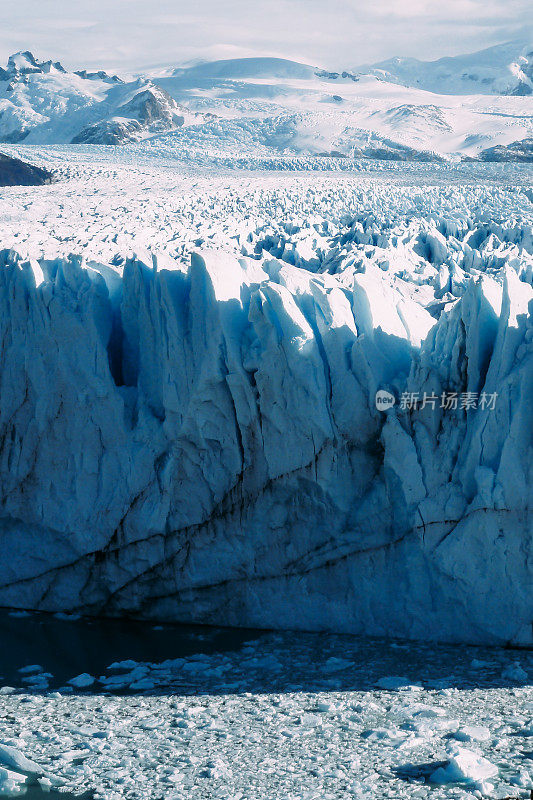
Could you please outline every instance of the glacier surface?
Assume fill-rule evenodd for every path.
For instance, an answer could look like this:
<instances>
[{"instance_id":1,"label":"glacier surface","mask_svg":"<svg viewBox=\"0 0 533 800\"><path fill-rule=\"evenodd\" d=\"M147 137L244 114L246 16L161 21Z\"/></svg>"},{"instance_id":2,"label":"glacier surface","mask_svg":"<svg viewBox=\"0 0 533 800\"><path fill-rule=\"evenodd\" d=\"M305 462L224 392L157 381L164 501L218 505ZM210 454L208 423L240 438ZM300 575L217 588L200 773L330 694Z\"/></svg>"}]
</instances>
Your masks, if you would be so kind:
<instances>
[{"instance_id":1,"label":"glacier surface","mask_svg":"<svg viewBox=\"0 0 533 800\"><path fill-rule=\"evenodd\" d=\"M205 236L182 232L189 243L185 251L130 255L125 261L63 256L49 259L7 249L0 253L0 479L1 605L235 625L318 629L454 641L532 644L531 530L533 382L531 213L527 190L493 187L375 187L368 194L337 182L337 198L325 177L302 199L293 183L278 176L242 201L230 192L216 192ZM383 412L374 404L377 390L393 393L397 403ZM461 407L469 394L494 398L494 406ZM440 408L442 393L459 397L458 408ZM67 188L49 187L49 200L69 199ZM402 396L438 399L402 408ZM182 209L183 225L194 216L194 197ZM344 211L350 192L358 198L349 214ZM147 209L135 224L141 236Z\"/></svg>"}]
</instances>

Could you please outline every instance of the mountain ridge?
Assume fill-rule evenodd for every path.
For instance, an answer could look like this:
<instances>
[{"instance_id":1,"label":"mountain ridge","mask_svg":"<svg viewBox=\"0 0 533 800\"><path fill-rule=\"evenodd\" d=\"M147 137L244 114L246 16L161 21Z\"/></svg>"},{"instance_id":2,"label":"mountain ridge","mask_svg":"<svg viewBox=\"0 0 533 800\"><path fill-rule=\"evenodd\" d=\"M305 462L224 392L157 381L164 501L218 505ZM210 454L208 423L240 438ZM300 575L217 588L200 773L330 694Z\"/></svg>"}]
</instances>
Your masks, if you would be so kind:
<instances>
[{"instance_id":1,"label":"mountain ridge","mask_svg":"<svg viewBox=\"0 0 533 800\"><path fill-rule=\"evenodd\" d=\"M167 93L145 77L127 82L116 75L111 75L104 71L89 72L85 70L67 71L59 61L40 61L29 51L21 51L9 57L6 69L0 69L0 141L14 143L24 141L28 143L57 142L90 142L96 144L117 144L129 141L137 141L147 135L174 129L183 123L184 117L177 104Z\"/></svg>"},{"instance_id":2,"label":"mountain ridge","mask_svg":"<svg viewBox=\"0 0 533 800\"><path fill-rule=\"evenodd\" d=\"M444 57L434 60L426 61L411 57L396 57L358 67L359 71L366 72L382 79L408 87L419 88L442 93L523 94L530 95L533 91L533 43L524 39L498 44L473 53Z\"/></svg>"},{"instance_id":3,"label":"mountain ridge","mask_svg":"<svg viewBox=\"0 0 533 800\"><path fill-rule=\"evenodd\" d=\"M533 56L517 56L515 73L509 71L507 62L519 45L498 46L475 54L432 62L435 75L446 63L449 77L437 80L439 93L416 84L423 62L395 58L363 72L351 71L333 72L286 59L261 57L219 60L166 70L166 75L142 75L133 80L99 71L67 71L59 61L40 61L29 50L10 55L6 68L0 71L0 143L117 145L169 134L174 135L177 148L211 147L221 152L241 150L246 143L274 154L422 160L477 158L485 151L501 156L501 149L533 137L533 109L528 95L533 84ZM518 147L507 151L506 158L530 159L528 147L521 154ZM485 93L465 94L465 81L485 88ZM463 77L465 64L478 65L468 78ZM503 88L507 94L490 94L490 89ZM479 77L489 68L488 84ZM459 82L457 95L448 93ZM435 76L426 79L435 84Z\"/></svg>"}]
</instances>

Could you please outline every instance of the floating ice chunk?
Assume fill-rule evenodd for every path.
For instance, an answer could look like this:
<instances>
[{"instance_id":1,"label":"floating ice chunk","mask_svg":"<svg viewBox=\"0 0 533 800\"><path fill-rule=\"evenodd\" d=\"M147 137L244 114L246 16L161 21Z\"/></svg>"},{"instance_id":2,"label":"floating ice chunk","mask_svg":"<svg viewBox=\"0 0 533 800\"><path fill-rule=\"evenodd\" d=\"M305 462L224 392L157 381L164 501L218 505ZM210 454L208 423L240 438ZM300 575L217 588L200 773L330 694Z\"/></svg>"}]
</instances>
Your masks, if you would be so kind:
<instances>
[{"instance_id":1,"label":"floating ice chunk","mask_svg":"<svg viewBox=\"0 0 533 800\"><path fill-rule=\"evenodd\" d=\"M91 754L91 750L87 749L84 750L80 749L74 749L72 750L64 751L60 756L61 761L67 762L71 762L77 760L84 759Z\"/></svg>"},{"instance_id":2,"label":"floating ice chunk","mask_svg":"<svg viewBox=\"0 0 533 800\"><path fill-rule=\"evenodd\" d=\"M34 779L44 775L44 770L35 762L29 759L19 750L14 747L0 743L0 766Z\"/></svg>"},{"instance_id":3,"label":"floating ice chunk","mask_svg":"<svg viewBox=\"0 0 533 800\"><path fill-rule=\"evenodd\" d=\"M328 700L319 700L316 705L316 709L321 712L327 713L328 712L335 712L337 709L336 705L332 702Z\"/></svg>"},{"instance_id":4,"label":"floating ice chunk","mask_svg":"<svg viewBox=\"0 0 533 800\"><path fill-rule=\"evenodd\" d=\"M330 657L326 662L324 666L324 671L329 673L341 671L353 666L353 662L342 658L334 657Z\"/></svg>"},{"instance_id":5,"label":"floating ice chunk","mask_svg":"<svg viewBox=\"0 0 533 800\"><path fill-rule=\"evenodd\" d=\"M493 792L494 792L494 788L493 784L487 781L479 781L474 784L476 790L481 796L485 797L490 798L494 797Z\"/></svg>"},{"instance_id":6,"label":"floating ice chunk","mask_svg":"<svg viewBox=\"0 0 533 800\"><path fill-rule=\"evenodd\" d=\"M433 718L429 718L413 719L411 723L406 723L410 729L423 736L430 736L439 731L455 731L459 726L459 721L456 719L452 719L445 717L437 717Z\"/></svg>"},{"instance_id":7,"label":"floating ice chunk","mask_svg":"<svg viewBox=\"0 0 533 800\"><path fill-rule=\"evenodd\" d=\"M136 668L122 677L128 678L131 683L144 679L149 673L148 667L139 664Z\"/></svg>"},{"instance_id":8,"label":"floating ice chunk","mask_svg":"<svg viewBox=\"0 0 533 800\"><path fill-rule=\"evenodd\" d=\"M492 737L489 729L483 726L468 726L468 725L460 728L454 732L453 737L459 741L467 742L474 741L478 741L480 742L487 741Z\"/></svg>"},{"instance_id":9,"label":"floating ice chunk","mask_svg":"<svg viewBox=\"0 0 533 800\"><path fill-rule=\"evenodd\" d=\"M502 678L506 680L516 681L525 683L528 679L528 673L524 670L519 662L516 662L512 665L510 665L503 670L502 674Z\"/></svg>"},{"instance_id":10,"label":"floating ice chunk","mask_svg":"<svg viewBox=\"0 0 533 800\"><path fill-rule=\"evenodd\" d=\"M521 769L518 773L510 778L509 781L512 785L515 785L527 789L533 790L533 774L525 769Z\"/></svg>"},{"instance_id":11,"label":"floating ice chunk","mask_svg":"<svg viewBox=\"0 0 533 800\"><path fill-rule=\"evenodd\" d=\"M148 679L144 678L134 682L130 684L130 688L135 691L140 691L151 690L155 688L155 683Z\"/></svg>"},{"instance_id":12,"label":"floating ice chunk","mask_svg":"<svg viewBox=\"0 0 533 800\"><path fill-rule=\"evenodd\" d=\"M130 659L125 660L118 662L114 662L110 665L106 668L110 671L115 670L126 670L131 671L137 667L137 662Z\"/></svg>"},{"instance_id":13,"label":"floating ice chunk","mask_svg":"<svg viewBox=\"0 0 533 800\"><path fill-rule=\"evenodd\" d=\"M475 659L473 659L470 665L472 669L481 669L488 668L493 666L493 663L481 660Z\"/></svg>"},{"instance_id":14,"label":"floating ice chunk","mask_svg":"<svg viewBox=\"0 0 533 800\"><path fill-rule=\"evenodd\" d=\"M319 715L311 713L305 713L298 719L298 723L303 726L311 728L322 724L322 717Z\"/></svg>"},{"instance_id":15,"label":"floating ice chunk","mask_svg":"<svg viewBox=\"0 0 533 800\"><path fill-rule=\"evenodd\" d=\"M47 689L49 685L47 675L33 675L22 678L22 681L28 685L28 689L36 691L43 691Z\"/></svg>"},{"instance_id":16,"label":"floating ice chunk","mask_svg":"<svg viewBox=\"0 0 533 800\"><path fill-rule=\"evenodd\" d=\"M446 713L444 709L436 707L426 706L420 704L416 704L415 708L417 709L412 716L419 718L434 719L444 717Z\"/></svg>"},{"instance_id":17,"label":"floating ice chunk","mask_svg":"<svg viewBox=\"0 0 533 800\"><path fill-rule=\"evenodd\" d=\"M375 798L375 792L376 788L369 778L367 781L363 782L357 780L352 783L350 787L350 790L353 796L354 800L370 800L371 798Z\"/></svg>"},{"instance_id":18,"label":"floating ice chunk","mask_svg":"<svg viewBox=\"0 0 533 800\"><path fill-rule=\"evenodd\" d=\"M24 791L22 784L25 782L26 778L7 771L7 770L0 768L0 796L14 796Z\"/></svg>"},{"instance_id":19,"label":"floating ice chunk","mask_svg":"<svg viewBox=\"0 0 533 800\"><path fill-rule=\"evenodd\" d=\"M362 738L372 741L380 741L394 745L399 745L410 735L406 732L395 728L389 728L381 727L379 728L367 730L361 733Z\"/></svg>"},{"instance_id":20,"label":"floating ice chunk","mask_svg":"<svg viewBox=\"0 0 533 800\"><path fill-rule=\"evenodd\" d=\"M416 736L416 735L405 739L398 744L397 747L400 750L410 750L415 749L418 747L426 746L428 739L424 736Z\"/></svg>"},{"instance_id":21,"label":"floating ice chunk","mask_svg":"<svg viewBox=\"0 0 533 800\"><path fill-rule=\"evenodd\" d=\"M430 781L437 784L456 783L472 783L481 782L498 775L498 767L480 755L464 748L457 748L451 757L448 763L445 767L440 767L430 775Z\"/></svg>"},{"instance_id":22,"label":"floating ice chunk","mask_svg":"<svg viewBox=\"0 0 533 800\"><path fill-rule=\"evenodd\" d=\"M206 777L214 779L227 779L231 777L231 771L227 764L219 757L208 762L204 770L200 773L202 777Z\"/></svg>"},{"instance_id":23,"label":"floating ice chunk","mask_svg":"<svg viewBox=\"0 0 533 800\"><path fill-rule=\"evenodd\" d=\"M93 685L96 679L91 675L87 673L83 673L69 680L67 683L77 688L87 688Z\"/></svg>"},{"instance_id":24,"label":"floating ice chunk","mask_svg":"<svg viewBox=\"0 0 533 800\"><path fill-rule=\"evenodd\" d=\"M123 689L129 686L132 681L131 677L127 674L121 674L107 677L105 676L99 676L99 682L104 684L105 688L110 690L114 690Z\"/></svg>"},{"instance_id":25,"label":"floating ice chunk","mask_svg":"<svg viewBox=\"0 0 533 800\"><path fill-rule=\"evenodd\" d=\"M392 691L406 689L420 690L423 688L419 685L415 684L407 678L398 676L387 676L380 679L376 682L376 686L381 689Z\"/></svg>"},{"instance_id":26,"label":"floating ice chunk","mask_svg":"<svg viewBox=\"0 0 533 800\"><path fill-rule=\"evenodd\" d=\"M203 671L208 668L208 664L204 663L194 660L196 661L189 661L185 663L182 668L184 672L190 672Z\"/></svg>"},{"instance_id":27,"label":"floating ice chunk","mask_svg":"<svg viewBox=\"0 0 533 800\"><path fill-rule=\"evenodd\" d=\"M34 663L33 665L29 665L24 667L19 668L18 672L24 675L34 673L43 673L43 667Z\"/></svg>"}]
</instances>

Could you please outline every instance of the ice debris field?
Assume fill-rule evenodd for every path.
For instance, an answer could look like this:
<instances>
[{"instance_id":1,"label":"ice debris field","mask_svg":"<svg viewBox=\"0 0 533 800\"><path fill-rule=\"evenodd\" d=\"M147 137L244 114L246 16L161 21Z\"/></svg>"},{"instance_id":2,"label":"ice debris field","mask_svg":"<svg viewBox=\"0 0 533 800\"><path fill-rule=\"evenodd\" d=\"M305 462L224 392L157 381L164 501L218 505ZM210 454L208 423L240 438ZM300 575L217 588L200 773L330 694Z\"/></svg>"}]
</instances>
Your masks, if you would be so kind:
<instances>
[{"instance_id":1,"label":"ice debris field","mask_svg":"<svg viewBox=\"0 0 533 800\"><path fill-rule=\"evenodd\" d=\"M84 659L72 655L72 647L104 622L68 618L51 622L47 615L29 616L14 612L18 635L13 637L17 668L0 689L0 792L14 795L33 783L60 798L187 800L218 798L246 800L374 800L378 798L418 798L431 800L489 798L529 798L532 790L531 747L533 705L531 652L364 639L330 634L243 632L237 644L231 631L211 629L183 631L167 624L146 632L160 637L170 651L175 637L181 641L183 656L151 661L127 659L106 663L106 652L92 652L94 673L67 674L64 661L79 669ZM58 644L41 652L46 664L27 663L38 625Z\"/></svg>"}]
</instances>

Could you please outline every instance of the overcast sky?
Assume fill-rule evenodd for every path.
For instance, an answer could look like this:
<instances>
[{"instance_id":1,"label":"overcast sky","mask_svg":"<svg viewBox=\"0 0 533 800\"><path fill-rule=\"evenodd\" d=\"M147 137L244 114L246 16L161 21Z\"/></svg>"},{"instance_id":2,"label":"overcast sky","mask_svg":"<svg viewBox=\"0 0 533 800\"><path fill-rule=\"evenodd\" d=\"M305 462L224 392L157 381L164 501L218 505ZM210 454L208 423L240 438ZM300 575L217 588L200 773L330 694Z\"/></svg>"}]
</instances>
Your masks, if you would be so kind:
<instances>
[{"instance_id":1,"label":"overcast sky","mask_svg":"<svg viewBox=\"0 0 533 800\"><path fill-rule=\"evenodd\" d=\"M474 51L493 44L533 35L531 0L268 0L199 0L195 10L192 2L181 0L20 0L12 2L0 0L0 56L3 63L11 52L30 48L38 58L61 59L67 68L96 67L126 71L139 70L155 64L180 64L198 58L230 58L257 54L284 57L324 67L352 67L397 55L415 56L426 59Z\"/></svg>"}]
</instances>

